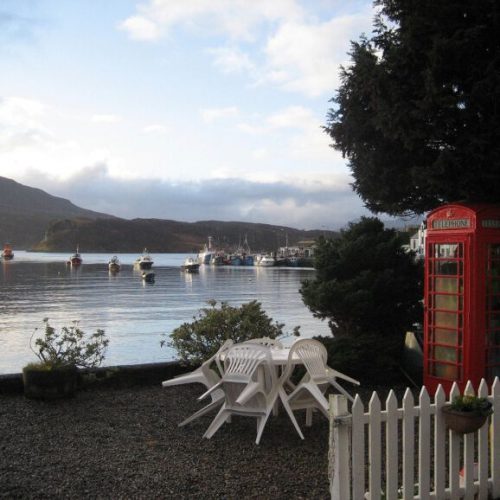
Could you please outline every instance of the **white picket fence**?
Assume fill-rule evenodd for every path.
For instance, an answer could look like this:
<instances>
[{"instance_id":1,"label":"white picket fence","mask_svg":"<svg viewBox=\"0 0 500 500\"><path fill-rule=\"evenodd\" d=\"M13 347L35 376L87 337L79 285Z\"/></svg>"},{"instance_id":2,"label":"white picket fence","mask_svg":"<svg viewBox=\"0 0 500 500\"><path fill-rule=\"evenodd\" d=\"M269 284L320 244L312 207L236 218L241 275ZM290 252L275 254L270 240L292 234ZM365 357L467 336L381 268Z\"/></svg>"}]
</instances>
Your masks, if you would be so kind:
<instances>
[{"instance_id":1,"label":"white picket fence","mask_svg":"<svg viewBox=\"0 0 500 500\"><path fill-rule=\"evenodd\" d=\"M373 393L366 413L360 397L356 396L349 414L347 400L343 395L330 396L330 429L329 468L331 495L333 500L453 499L500 499L500 381L497 376L490 390L483 379L476 395L488 398L493 404L494 411L487 424L476 432L461 436L446 429L440 408L461 392L454 384L447 401L443 387L439 387L433 402L424 387L420 393L417 406L410 390L406 390L400 408L394 392L390 391L383 410L377 392ZM470 381L463 393L476 394Z\"/></svg>"}]
</instances>

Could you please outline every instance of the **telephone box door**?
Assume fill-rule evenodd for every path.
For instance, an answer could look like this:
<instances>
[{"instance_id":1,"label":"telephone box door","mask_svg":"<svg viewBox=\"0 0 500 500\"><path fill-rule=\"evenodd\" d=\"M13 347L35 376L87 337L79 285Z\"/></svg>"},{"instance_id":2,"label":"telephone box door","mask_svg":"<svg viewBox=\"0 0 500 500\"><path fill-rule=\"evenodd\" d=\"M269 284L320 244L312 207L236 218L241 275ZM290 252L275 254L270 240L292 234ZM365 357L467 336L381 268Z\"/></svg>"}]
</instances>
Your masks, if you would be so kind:
<instances>
[{"instance_id":1,"label":"telephone box door","mask_svg":"<svg viewBox=\"0 0 500 500\"><path fill-rule=\"evenodd\" d=\"M467 262L470 249L470 241L468 236L461 235L453 238L454 241L434 239L427 242L427 253L425 279L427 301L425 319L425 370L427 374L427 380L436 388L439 383L451 386L453 381L462 381L464 372L464 325L466 321L464 313L467 306L464 302L464 291L468 286L464 263Z\"/></svg>"}]
</instances>

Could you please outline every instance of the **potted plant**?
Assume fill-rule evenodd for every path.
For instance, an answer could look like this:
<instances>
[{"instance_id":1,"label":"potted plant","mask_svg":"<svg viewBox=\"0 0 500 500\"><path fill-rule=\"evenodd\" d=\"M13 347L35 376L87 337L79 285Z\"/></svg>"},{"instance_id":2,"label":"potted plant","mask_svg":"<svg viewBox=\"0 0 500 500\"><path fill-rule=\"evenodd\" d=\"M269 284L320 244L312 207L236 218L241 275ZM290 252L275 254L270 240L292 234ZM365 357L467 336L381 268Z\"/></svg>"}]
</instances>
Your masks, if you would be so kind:
<instances>
[{"instance_id":1,"label":"potted plant","mask_svg":"<svg viewBox=\"0 0 500 500\"><path fill-rule=\"evenodd\" d=\"M484 425L488 416L493 413L492 404L487 398L464 394L465 395L456 396L451 403L443 406L442 410L447 427L452 430L460 434L465 434L474 432Z\"/></svg>"},{"instance_id":2,"label":"potted plant","mask_svg":"<svg viewBox=\"0 0 500 500\"><path fill-rule=\"evenodd\" d=\"M56 399L71 396L76 392L78 377L78 367L89 368L98 366L103 361L105 352L109 342L105 335L104 330L99 329L89 336L78 327L78 322L74 321L71 327L63 326L59 331L50 325L49 319L45 317L43 333L39 335L38 328L34 331L30 339L30 347L40 361L26 365L23 369L24 392L27 397L39 399Z\"/></svg>"}]
</instances>

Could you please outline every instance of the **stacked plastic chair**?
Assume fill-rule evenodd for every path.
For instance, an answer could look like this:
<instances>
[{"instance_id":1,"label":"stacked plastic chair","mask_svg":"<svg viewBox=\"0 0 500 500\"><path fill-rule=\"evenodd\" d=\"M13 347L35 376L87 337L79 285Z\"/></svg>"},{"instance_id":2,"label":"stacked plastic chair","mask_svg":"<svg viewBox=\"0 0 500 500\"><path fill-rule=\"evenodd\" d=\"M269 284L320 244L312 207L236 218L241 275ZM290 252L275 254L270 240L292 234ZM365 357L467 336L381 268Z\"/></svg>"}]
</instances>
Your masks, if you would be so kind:
<instances>
[{"instance_id":1,"label":"stacked plastic chair","mask_svg":"<svg viewBox=\"0 0 500 500\"><path fill-rule=\"evenodd\" d=\"M294 390L286 396L288 404L293 410L306 409L306 425L310 426L312 422L312 413L314 409L319 409L328 419L328 401L325 396L327 390L331 385L353 402L353 397L338 383L337 379L342 379L359 386L360 382L327 366L327 350L322 343L313 339L301 339L294 343L290 349L287 366L284 371L284 376L288 378L293 371L294 365L293 358L297 355L307 372L296 386L290 384Z\"/></svg>"},{"instance_id":2,"label":"stacked plastic chair","mask_svg":"<svg viewBox=\"0 0 500 500\"><path fill-rule=\"evenodd\" d=\"M228 350L233 345L233 341L229 339L225 341L216 354L207 360L197 369L189 373L180 375L169 380L162 382L162 387L169 387L177 385L196 383L202 384L208 389L212 388L220 381L221 377L212 369L212 364L216 364L220 373L222 374L223 366L220 360L220 356ZM179 424L179 426L183 426L219 406L224 402L224 393L221 389L211 392L211 403L198 411Z\"/></svg>"},{"instance_id":3,"label":"stacked plastic chair","mask_svg":"<svg viewBox=\"0 0 500 500\"><path fill-rule=\"evenodd\" d=\"M257 431L256 444L259 444L265 425L277 399L284 391L282 385L282 379L278 380L272 362L270 348L254 343L244 343L233 346L224 356L224 374L220 382L207 391L200 399L205 397L222 388L225 396L223 405L203 436L209 440L224 423L234 415L253 417L257 419ZM299 435L303 438L302 433L289 406L285 401L285 407ZM267 380L272 380L272 385L267 384Z\"/></svg>"}]
</instances>

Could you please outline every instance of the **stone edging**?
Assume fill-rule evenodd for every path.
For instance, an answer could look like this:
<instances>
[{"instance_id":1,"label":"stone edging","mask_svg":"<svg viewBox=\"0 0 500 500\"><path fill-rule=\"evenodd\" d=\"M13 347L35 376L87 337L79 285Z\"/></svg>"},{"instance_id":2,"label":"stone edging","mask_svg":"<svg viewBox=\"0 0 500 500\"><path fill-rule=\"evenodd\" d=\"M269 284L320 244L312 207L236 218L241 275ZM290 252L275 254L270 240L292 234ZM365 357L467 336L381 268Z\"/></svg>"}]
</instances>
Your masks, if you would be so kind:
<instances>
[{"instance_id":1,"label":"stone edging","mask_svg":"<svg viewBox=\"0 0 500 500\"><path fill-rule=\"evenodd\" d=\"M79 370L79 383L80 387L87 389L94 387L112 387L116 388L137 385L150 385L159 384L163 381L185 372L192 368L181 365L179 361L173 361L171 362L142 364L136 365L122 365ZM18 394L23 393L23 386L22 373L8 374L0 375L0 394Z\"/></svg>"}]
</instances>

